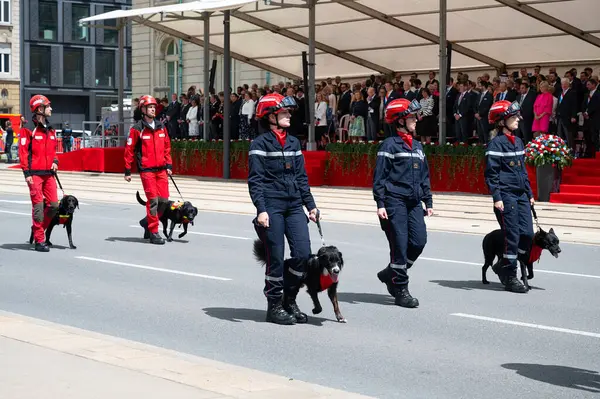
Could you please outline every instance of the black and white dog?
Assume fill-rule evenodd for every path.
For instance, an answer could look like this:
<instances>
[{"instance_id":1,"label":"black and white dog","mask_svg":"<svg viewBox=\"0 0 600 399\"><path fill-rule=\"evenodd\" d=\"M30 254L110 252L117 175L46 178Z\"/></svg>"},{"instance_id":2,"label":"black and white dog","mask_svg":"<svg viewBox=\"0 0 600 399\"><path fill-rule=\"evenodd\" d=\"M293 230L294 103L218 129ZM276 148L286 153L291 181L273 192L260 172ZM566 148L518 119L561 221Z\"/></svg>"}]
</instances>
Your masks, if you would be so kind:
<instances>
[{"instance_id":1,"label":"black and white dog","mask_svg":"<svg viewBox=\"0 0 600 399\"><path fill-rule=\"evenodd\" d=\"M182 202L168 201L167 206L160 218L160 220L163 226L163 232L168 242L173 241L172 236L176 224L183 225L184 231L178 235L179 239L187 234L188 224L194 225L194 220L198 213L198 209L192 205L192 203L188 201ZM136 194L137 201L142 205L146 206L146 202L142 199L138 191ZM168 233L167 232L169 221L171 221L170 229Z\"/></svg>"},{"instance_id":2,"label":"black and white dog","mask_svg":"<svg viewBox=\"0 0 600 399\"><path fill-rule=\"evenodd\" d=\"M541 229L534 234L531 248L524 254L519 254L518 259L520 266L523 283L530 290L528 280L533 279L534 275L533 270L533 263L539 259L543 250L548 250L557 259L561 250L559 243L559 239L552 228L547 232ZM504 236L501 229L497 229L487 234L482 241L482 247L485 261L482 270L482 284L489 284L486 275L487 269L491 266L495 273L500 264L505 249ZM497 256L498 260L496 264L493 263Z\"/></svg>"},{"instance_id":3,"label":"black and white dog","mask_svg":"<svg viewBox=\"0 0 600 399\"><path fill-rule=\"evenodd\" d=\"M76 209L79 209L78 199L72 195L65 195L60 201L58 211L51 221L45 232L46 240L46 244L50 246L54 245L49 241L54 227L58 225L63 225L63 228L66 228L70 249L76 249L76 247L73 243L72 236L72 230L73 216ZM31 245L34 241L33 232L33 225L32 227L29 242Z\"/></svg>"},{"instance_id":4,"label":"black and white dog","mask_svg":"<svg viewBox=\"0 0 600 399\"><path fill-rule=\"evenodd\" d=\"M311 310L313 314L318 314L322 312L322 308L317 294L326 290L332 303L335 315L338 322L346 323L346 319L341 314L338 301L337 290L340 274L344 266L342 254L336 246L322 246L316 254L311 254L304 264L305 275L302 281L301 287L305 285L315 307ZM253 252L255 259L265 266L267 260L266 251L264 244L261 240L255 240ZM289 258L284 261L284 269L288 269L290 260Z\"/></svg>"}]
</instances>

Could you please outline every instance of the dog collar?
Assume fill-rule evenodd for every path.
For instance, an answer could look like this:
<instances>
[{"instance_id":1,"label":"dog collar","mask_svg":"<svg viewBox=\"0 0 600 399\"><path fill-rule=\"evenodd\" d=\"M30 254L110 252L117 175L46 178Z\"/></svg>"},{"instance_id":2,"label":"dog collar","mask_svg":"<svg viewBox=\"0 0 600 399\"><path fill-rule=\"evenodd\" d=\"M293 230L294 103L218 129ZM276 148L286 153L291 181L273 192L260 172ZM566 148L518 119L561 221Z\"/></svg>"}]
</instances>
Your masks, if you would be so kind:
<instances>
[{"instance_id":1,"label":"dog collar","mask_svg":"<svg viewBox=\"0 0 600 399\"><path fill-rule=\"evenodd\" d=\"M189 222L189 220L187 216L184 216L182 217L183 221L184 224L188 224Z\"/></svg>"},{"instance_id":2,"label":"dog collar","mask_svg":"<svg viewBox=\"0 0 600 399\"><path fill-rule=\"evenodd\" d=\"M530 253L529 263L531 264L537 261L539 261L543 250L543 248L539 246L535 243L533 243L532 246Z\"/></svg>"}]
</instances>

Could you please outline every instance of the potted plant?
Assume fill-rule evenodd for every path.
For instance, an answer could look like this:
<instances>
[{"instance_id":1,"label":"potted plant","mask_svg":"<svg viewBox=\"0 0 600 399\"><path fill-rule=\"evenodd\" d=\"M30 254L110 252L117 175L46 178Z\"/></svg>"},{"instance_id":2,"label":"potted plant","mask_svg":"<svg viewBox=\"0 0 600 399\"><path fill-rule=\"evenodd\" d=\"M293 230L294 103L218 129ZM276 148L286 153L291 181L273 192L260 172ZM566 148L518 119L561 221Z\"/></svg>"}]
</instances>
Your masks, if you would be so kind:
<instances>
[{"instance_id":1,"label":"potted plant","mask_svg":"<svg viewBox=\"0 0 600 399\"><path fill-rule=\"evenodd\" d=\"M542 134L526 145L525 152L525 159L527 164L536 167L536 174L538 197L538 201L547 202L550 200L550 194L554 192L559 192L560 180L563 168L573 165L573 158L570 150L563 139L555 135Z\"/></svg>"}]
</instances>

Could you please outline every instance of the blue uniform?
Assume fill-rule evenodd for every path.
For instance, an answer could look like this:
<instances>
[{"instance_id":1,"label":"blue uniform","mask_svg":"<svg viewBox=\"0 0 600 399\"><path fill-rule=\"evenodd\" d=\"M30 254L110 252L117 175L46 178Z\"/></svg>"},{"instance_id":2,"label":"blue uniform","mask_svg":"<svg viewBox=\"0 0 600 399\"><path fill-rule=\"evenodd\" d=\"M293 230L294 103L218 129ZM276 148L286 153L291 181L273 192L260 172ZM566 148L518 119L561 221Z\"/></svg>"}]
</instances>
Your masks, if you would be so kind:
<instances>
[{"instance_id":1,"label":"blue uniform","mask_svg":"<svg viewBox=\"0 0 600 399\"><path fill-rule=\"evenodd\" d=\"M309 210L317 208L310 190L299 140L288 134L283 149L273 132L269 131L257 137L251 144L249 154L249 170L248 183L251 199L257 210L257 214L267 212L269 216L269 229L258 225L256 217L253 221L259 239L265 244L267 257L264 294L269 299L280 299L283 291L299 289L299 285L304 273L302 261L309 258L311 251L307 217L303 209L303 204ZM289 269L284 271L284 234L290 247L291 256L296 262L291 261Z\"/></svg>"},{"instance_id":2,"label":"blue uniform","mask_svg":"<svg viewBox=\"0 0 600 399\"><path fill-rule=\"evenodd\" d=\"M381 227L385 233L390 246L390 267L394 273L392 280L394 286L404 286L408 284L407 269L411 267L425 247L427 239L426 227L424 219L424 212L421 202L425 203L427 208L432 208L432 197L430 189L429 168L420 142L413 141L412 149L398 136L386 138L381 144L377 154L377 160L374 174L373 193L378 208L385 208L388 216L388 220L380 219Z\"/></svg>"},{"instance_id":3,"label":"blue uniform","mask_svg":"<svg viewBox=\"0 0 600 399\"><path fill-rule=\"evenodd\" d=\"M533 236L533 230L530 200L533 196L526 169L524 158L524 147L520 138L515 137L514 145L504 133L500 132L488 145L486 153L486 159L485 180L494 202L502 201L504 205L504 211L500 211L494 207L494 212L504 234L505 240L504 266L502 273L507 277L517 277L517 262L518 254L525 254L530 249Z\"/></svg>"}]
</instances>

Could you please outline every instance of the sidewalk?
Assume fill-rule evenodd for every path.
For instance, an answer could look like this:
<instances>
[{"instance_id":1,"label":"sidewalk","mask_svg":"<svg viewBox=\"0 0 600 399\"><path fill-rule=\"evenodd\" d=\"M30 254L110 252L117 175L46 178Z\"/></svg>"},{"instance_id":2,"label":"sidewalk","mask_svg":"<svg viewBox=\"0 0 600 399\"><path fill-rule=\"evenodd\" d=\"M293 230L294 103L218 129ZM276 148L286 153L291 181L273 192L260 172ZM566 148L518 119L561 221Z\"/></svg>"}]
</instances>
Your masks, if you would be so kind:
<instances>
[{"instance_id":1,"label":"sidewalk","mask_svg":"<svg viewBox=\"0 0 600 399\"><path fill-rule=\"evenodd\" d=\"M479 195L433 194L434 216L426 219L428 230L483 235L499 227L493 212L491 197ZM242 182L175 176L177 184L185 198L193 203L200 211L221 212L254 215L256 211L250 199L247 184ZM600 207L594 206L542 203L537 203L536 208L540 223L545 230L553 227L562 242L567 242L600 245ZM64 188L70 193L87 202L106 202L124 204L137 204L135 197L136 189L143 195L143 191L139 176L133 175L131 183L126 183L120 174L108 174L61 172L60 178ZM348 223L378 225L374 200L370 189L314 187L311 190L326 222ZM17 169L0 169L0 193L18 194L28 196L28 190L24 182L22 172ZM170 182L170 198L174 200L181 199L174 186Z\"/></svg>"},{"instance_id":2,"label":"sidewalk","mask_svg":"<svg viewBox=\"0 0 600 399\"><path fill-rule=\"evenodd\" d=\"M134 398L155 399L269 399L273 398L300 399L370 399L368 397L303 382L147 345L0 311L0 397L13 399L48 398L73 399L130 399Z\"/></svg>"}]
</instances>

